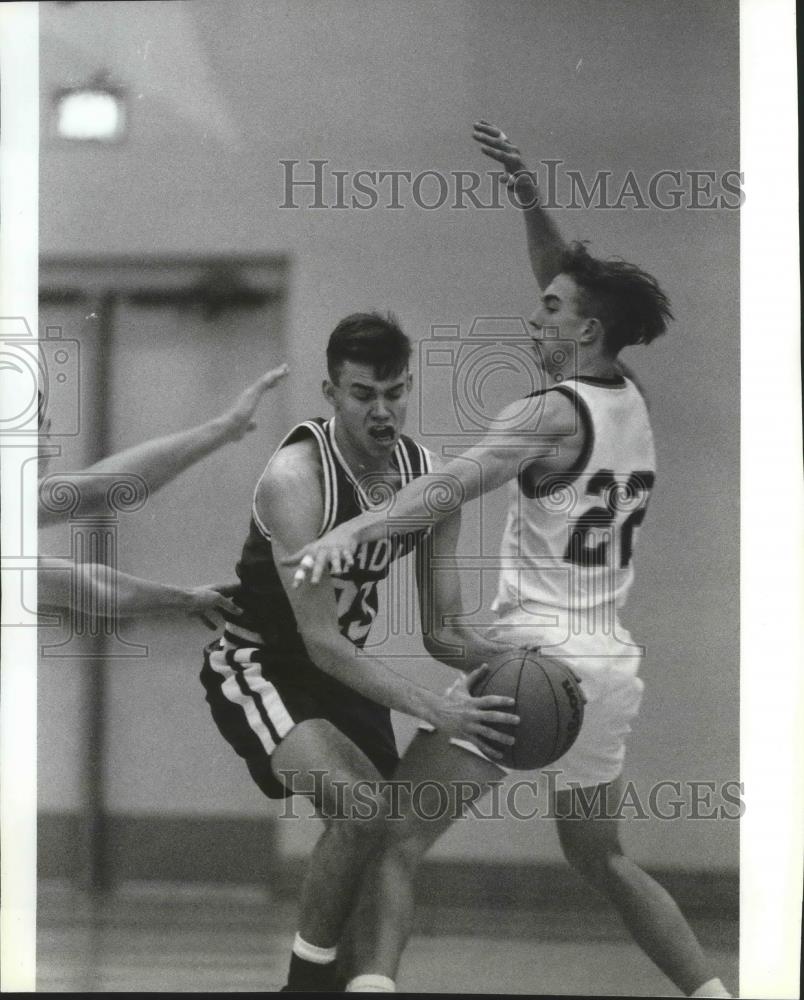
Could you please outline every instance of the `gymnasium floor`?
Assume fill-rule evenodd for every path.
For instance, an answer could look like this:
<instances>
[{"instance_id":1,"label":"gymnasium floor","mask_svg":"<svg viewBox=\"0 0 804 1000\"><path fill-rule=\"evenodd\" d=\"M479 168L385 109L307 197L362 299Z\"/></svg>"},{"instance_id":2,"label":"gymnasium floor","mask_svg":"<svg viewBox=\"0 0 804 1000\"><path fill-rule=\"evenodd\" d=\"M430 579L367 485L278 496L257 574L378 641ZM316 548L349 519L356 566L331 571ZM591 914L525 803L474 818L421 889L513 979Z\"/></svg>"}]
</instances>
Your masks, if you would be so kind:
<instances>
[{"instance_id":1,"label":"gymnasium floor","mask_svg":"<svg viewBox=\"0 0 804 1000\"><path fill-rule=\"evenodd\" d=\"M282 985L294 926L295 904L272 901L265 891L247 888L217 889L200 886L130 883L99 903L65 883L41 883L38 914L38 992L273 992ZM616 919L603 910L535 916L507 910L479 914L467 909L421 909L416 933L406 955L399 981L400 990L409 992L574 995L672 996L679 995L623 933ZM696 922L694 927L728 987L737 988L737 923L727 921Z\"/></svg>"}]
</instances>

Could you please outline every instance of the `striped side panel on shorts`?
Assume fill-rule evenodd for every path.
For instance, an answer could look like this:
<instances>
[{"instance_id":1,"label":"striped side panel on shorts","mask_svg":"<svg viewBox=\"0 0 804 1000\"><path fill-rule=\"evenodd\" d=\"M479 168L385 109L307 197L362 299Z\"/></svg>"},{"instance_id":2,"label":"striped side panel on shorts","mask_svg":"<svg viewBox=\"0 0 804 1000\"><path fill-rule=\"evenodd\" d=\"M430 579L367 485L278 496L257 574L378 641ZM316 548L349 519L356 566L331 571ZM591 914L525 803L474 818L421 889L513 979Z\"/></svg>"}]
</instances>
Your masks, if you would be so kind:
<instances>
[{"instance_id":1,"label":"striped side panel on shorts","mask_svg":"<svg viewBox=\"0 0 804 1000\"><path fill-rule=\"evenodd\" d=\"M252 647L235 647L224 638L219 649L210 651L209 666L224 679L220 691L228 701L241 708L251 729L269 756L273 752L279 741L293 728L294 723L275 686L262 675L261 666L253 657L260 651Z\"/></svg>"},{"instance_id":2,"label":"striped side panel on shorts","mask_svg":"<svg viewBox=\"0 0 804 1000\"><path fill-rule=\"evenodd\" d=\"M253 647L264 642L260 634L247 629L237 623L227 619L225 624L224 633L224 640L233 646L248 646Z\"/></svg>"}]
</instances>

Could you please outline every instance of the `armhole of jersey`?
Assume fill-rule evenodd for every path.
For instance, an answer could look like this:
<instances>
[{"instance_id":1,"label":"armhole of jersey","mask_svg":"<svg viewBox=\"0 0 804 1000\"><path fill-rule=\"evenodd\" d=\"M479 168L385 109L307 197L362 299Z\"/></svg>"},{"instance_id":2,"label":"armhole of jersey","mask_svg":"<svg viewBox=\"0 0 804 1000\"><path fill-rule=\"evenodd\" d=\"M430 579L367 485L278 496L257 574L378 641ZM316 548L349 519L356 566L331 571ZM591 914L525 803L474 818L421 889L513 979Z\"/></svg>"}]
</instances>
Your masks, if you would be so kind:
<instances>
[{"instance_id":1,"label":"armhole of jersey","mask_svg":"<svg viewBox=\"0 0 804 1000\"><path fill-rule=\"evenodd\" d=\"M408 443L404 438L400 438L395 449L395 454L400 474L402 488L413 480L413 471L408 449Z\"/></svg>"},{"instance_id":2,"label":"armhole of jersey","mask_svg":"<svg viewBox=\"0 0 804 1000\"><path fill-rule=\"evenodd\" d=\"M271 457L275 456L280 449L306 436L303 432L310 432L318 445L324 477L324 511L319 537L333 526L337 513L337 495L334 462L328 447L325 433L321 426L314 421L305 421L292 429L278 445ZM259 516L256 505L256 497L262 477L270 463L270 459L253 493L252 508L252 516L259 531L267 541L271 542L271 533Z\"/></svg>"},{"instance_id":3,"label":"armhole of jersey","mask_svg":"<svg viewBox=\"0 0 804 1000\"><path fill-rule=\"evenodd\" d=\"M594 443L594 426L590 410L586 402L577 391L564 384L545 391L552 391L559 392L570 400L574 407L577 419L584 430L584 442L579 456L569 469L560 473L550 473L541 479L536 489L536 496L543 496L543 491L547 491L558 481L565 483L571 483L581 474L587 465L591 455ZM525 466L520 472L517 480L522 488L522 475L529 466ZM529 394L533 396L543 394L538 392Z\"/></svg>"},{"instance_id":4,"label":"armhole of jersey","mask_svg":"<svg viewBox=\"0 0 804 1000\"><path fill-rule=\"evenodd\" d=\"M403 487L412 482L418 477L432 472L432 455L427 449L411 438L401 438L398 447L399 464Z\"/></svg>"},{"instance_id":5,"label":"armhole of jersey","mask_svg":"<svg viewBox=\"0 0 804 1000\"><path fill-rule=\"evenodd\" d=\"M319 537L327 532L334 526L337 516L337 478L335 462L324 427L314 421L308 421L302 426L311 428L319 447L324 475L324 509L321 529L319 533Z\"/></svg>"},{"instance_id":6,"label":"armhole of jersey","mask_svg":"<svg viewBox=\"0 0 804 1000\"><path fill-rule=\"evenodd\" d=\"M420 457L420 467L422 471L422 475L431 474L433 471L433 455L428 449L414 441L415 446L418 450ZM433 525L425 528L424 535L431 538L433 534Z\"/></svg>"},{"instance_id":7,"label":"armhole of jersey","mask_svg":"<svg viewBox=\"0 0 804 1000\"><path fill-rule=\"evenodd\" d=\"M269 542L271 542L271 533L260 517L257 508L257 493L268 466L267 464L255 487L252 499L252 507L251 512L254 523L262 536Z\"/></svg>"},{"instance_id":8,"label":"armhole of jersey","mask_svg":"<svg viewBox=\"0 0 804 1000\"><path fill-rule=\"evenodd\" d=\"M619 366L626 381L631 383L641 397L645 405L646 410L650 411L650 403L645 389L641 381L635 374L631 368L624 362L618 359Z\"/></svg>"},{"instance_id":9,"label":"armhole of jersey","mask_svg":"<svg viewBox=\"0 0 804 1000\"><path fill-rule=\"evenodd\" d=\"M578 420L584 431L584 442L579 456L565 475L576 477L582 473L588 463L594 444L594 425L589 406L578 392L566 385L556 386L553 390L567 397L573 403Z\"/></svg>"},{"instance_id":10,"label":"armhole of jersey","mask_svg":"<svg viewBox=\"0 0 804 1000\"><path fill-rule=\"evenodd\" d=\"M406 436L401 436L395 452L401 478L401 488L403 488L421 476L431 473L433 468L432 461L432 453L413 439ZM421 530L420 535L416 543L416 550L418 551L424 537L432 535L433 527L429 526Z\"/></svg>"}]
</instances>

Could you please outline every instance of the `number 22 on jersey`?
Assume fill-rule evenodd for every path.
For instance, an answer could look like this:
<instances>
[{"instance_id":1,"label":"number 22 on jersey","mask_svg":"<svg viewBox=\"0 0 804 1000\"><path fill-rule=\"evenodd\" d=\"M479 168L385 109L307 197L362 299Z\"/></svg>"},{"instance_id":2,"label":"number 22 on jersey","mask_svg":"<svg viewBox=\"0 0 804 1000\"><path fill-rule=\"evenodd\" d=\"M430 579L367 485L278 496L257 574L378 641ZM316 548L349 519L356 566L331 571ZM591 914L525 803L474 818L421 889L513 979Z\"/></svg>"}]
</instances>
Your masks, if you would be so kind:
<instances>
[{"instance_id":1,"label":"number 22 on jersey","mask_svg":"<svg viewBox=\"0 0 804 1000\"><path fill-rule=\"evenodd\" d=\"M589 478L585 494L597 497L601 502L570 522L568 543L564 558L568 562L589 567L608 567L613 553L620 569L629 566L633 552L635 531L645 518L649 496L656 477L652 471L633 471L625 483L618 482L612 469L602 469Z\"/></svg>"}]
</instances>

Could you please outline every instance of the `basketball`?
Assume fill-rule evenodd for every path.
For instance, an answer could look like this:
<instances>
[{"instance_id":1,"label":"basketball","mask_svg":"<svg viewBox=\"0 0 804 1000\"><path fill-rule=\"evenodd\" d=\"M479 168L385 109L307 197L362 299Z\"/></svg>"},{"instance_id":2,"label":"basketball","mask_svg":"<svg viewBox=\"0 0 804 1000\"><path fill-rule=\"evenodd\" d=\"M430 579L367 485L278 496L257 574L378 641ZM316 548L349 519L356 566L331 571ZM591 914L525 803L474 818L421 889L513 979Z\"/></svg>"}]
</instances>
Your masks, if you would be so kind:
<instances>
[{"instance_id":1,"label":"basketball","mask_svg":"<svg viewBox=\"0 0 804 1000\"><path fill-rule=\"evenodd\" d=\"M489 661L488 672L472 690L473 696L494 695L512 697L517 702L513 711L521 718L514 730L515 742L512 747L494 744L504 755L498 762L511 769L526 770L545 767L562 757L576 741L583 720L584 700L578 680L570 669L555 659L528 649L521 649L501 654ZM504 732L511 732L510 727L494 726Z\"/></svg>"}]
</instances>

